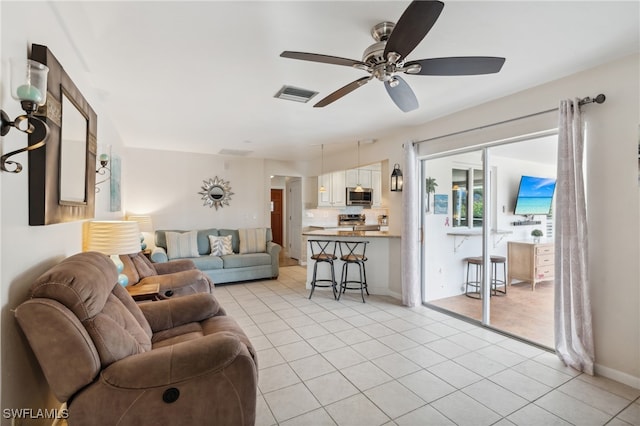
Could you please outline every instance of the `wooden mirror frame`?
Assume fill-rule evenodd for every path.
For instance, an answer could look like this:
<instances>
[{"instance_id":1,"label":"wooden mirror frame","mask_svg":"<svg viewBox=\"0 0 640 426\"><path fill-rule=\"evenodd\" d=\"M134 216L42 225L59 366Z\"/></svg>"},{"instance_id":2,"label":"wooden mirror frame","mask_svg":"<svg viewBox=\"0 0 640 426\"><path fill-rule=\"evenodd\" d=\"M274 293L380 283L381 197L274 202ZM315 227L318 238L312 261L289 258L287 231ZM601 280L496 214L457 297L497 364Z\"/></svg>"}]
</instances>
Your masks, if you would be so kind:
<instances>
[{"instance_id":1,"label":"wooden mirror frame","mask_svg":"<svg viewBox=\"0 0 640 426\"><path fill-rule=\"evenodd\" d=\"M93 218L95 214L95 176L97 144L97 115L55 57L45 45L32 44L30 58L49 67L46 104L38 109L35 114L49 126L49 135L44 147L36 150L29 151L29 226L45 225ZM85 201L60 201L61 127L63 110L61 106L63 93L87 120L85 190ZM29 146L36 143L44 137L36 126L36 131L28 136Z\"/></svg>"}]
</instances>

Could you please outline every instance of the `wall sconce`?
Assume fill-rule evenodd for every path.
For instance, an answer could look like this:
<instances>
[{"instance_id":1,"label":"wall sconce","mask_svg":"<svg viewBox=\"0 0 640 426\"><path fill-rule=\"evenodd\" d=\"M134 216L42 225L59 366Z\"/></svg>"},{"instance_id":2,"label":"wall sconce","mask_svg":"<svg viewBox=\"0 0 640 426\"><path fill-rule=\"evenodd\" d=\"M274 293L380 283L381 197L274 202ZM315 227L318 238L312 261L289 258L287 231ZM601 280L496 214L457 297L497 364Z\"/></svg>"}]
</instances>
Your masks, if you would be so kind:
<instances>
[{"instance_id":1,"label":"wall sconce","mask_svg":"<svg viewBox=\"0 0 640 426\"><path fill-rule=\"evenodd\" d=\"M402 191L403 181L403 177L402 172L398 163L397 162L394 166L391 176L391 186L390 190L395 192L398 191Z\"/></svg>"},{"instance_id":2,"label":"wall sconce","mask_svg":"<svg viewBox=\"0 0 640 426\"><path fill-rule=\"evenodd\" d=\"M97 174L101 176L107 176L101 180L96 182L95 187L95 192L97 193L101 191L98 185L105 182L109 180L111 176L111 170L108 166L109 160L109 155L105 154L101 154L99 157L100 167L96 171Z\"/></svg>"},{"instance_id":3,"label":"wall sconce","mask_svg":"<svg viewBox=\"0 0 640 426\"><path fill-rule=\"evenodd\" d=\"M21 149L10 152L0 157L0 170L15 173L21 172L23 168L21 164L13 161L8 161L8 158L14 155L39 148L45 145L49 130L46 123L33 115L36 110L46 103L48 67L34 60L13 58L11 62L11 94L13 98L21 102L21 106L26 114L18 116L12 122L4 111L0 109L0 135L5 136L12 127L26 134L31 134L37 131L42 135L42 139L36 143ZM6 165L15 165L13 170L8 169Z\"/></svg>"}]
</instances>

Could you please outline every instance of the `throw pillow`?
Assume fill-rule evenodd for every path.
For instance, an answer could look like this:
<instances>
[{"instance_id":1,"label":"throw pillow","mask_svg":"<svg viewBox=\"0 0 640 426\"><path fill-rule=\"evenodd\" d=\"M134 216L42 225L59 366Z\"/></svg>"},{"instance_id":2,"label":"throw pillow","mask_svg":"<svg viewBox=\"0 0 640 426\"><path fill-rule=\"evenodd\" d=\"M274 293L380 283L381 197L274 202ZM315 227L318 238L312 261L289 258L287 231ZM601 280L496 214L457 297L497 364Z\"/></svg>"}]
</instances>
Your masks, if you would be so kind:
<instances>
[{"instance_id":1,"label":"throw pillow","mask_svg":"<svg viewBox=\"0 0 640 426\"><path fill-rule=\"evenodd\" d=\"M167 254L169 259L188 258L199 257L197 242L197 231L191 231L182 233L174 232L166 232Z\"/></svg>"},{"instance_id":2,"label":"throw pillow","mask_svg":"<svg viewBox=\"0 0 640 426\"><path fill-rule=\"evenodd\" d=\"M232 245L232 235L222 236L217 236L209 235L210 244L211 248L211 256L221 256L226 255L233 254Z\"/></svg>"},{"instance_id":3,"label":"throw pillow","mask_svg":"<svg viewBox=\"0 0 640 426\"><path fill-rule=\"evenodd\" d=\"M239 251L240 254L266 252L266 228L249 228L247 229L239 229L240 250Z\"/></svg>"}]
</instances>

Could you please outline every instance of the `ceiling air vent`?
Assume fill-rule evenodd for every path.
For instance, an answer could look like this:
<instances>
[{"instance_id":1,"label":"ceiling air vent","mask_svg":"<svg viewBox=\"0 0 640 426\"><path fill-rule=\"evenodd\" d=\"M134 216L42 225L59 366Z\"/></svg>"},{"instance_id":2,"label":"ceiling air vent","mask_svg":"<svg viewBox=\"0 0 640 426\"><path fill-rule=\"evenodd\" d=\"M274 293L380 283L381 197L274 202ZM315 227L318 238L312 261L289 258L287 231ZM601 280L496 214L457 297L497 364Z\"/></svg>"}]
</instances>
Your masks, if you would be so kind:
<instances>
[{"instance_id":1,"label":"ceiling air vent","mask_svg":"<svg viewBox=\"0 0 640 426\"><path fill-rule=\"evenodd\" d=\"M284 85L274 96L274 97L282 99L305 103L319 93L314 91L299 88L291 86Z\"/></svg>"}]
</instances>

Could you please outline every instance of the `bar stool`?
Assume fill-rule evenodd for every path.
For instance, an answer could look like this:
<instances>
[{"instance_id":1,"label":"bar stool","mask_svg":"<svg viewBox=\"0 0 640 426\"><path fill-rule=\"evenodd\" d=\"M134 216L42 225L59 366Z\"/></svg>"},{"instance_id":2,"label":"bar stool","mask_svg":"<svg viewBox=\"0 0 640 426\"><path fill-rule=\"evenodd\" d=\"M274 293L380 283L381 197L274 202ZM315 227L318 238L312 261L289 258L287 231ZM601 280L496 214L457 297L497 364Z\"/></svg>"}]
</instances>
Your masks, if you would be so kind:
<instances>
[{"instance_id":1,"label":"bar stool","mask_svg":"<svg viewBox=\"0 0 640 426\"><path fill-rule=\"evenodd\" d=\"M463 259L466 263L466 276L465 291L465 295L472 298L481 299L481 291L480 293L482 272L483 260L481 256L479 257L468 257ZM473 266L475 269L474 281L470 280L470 270L473 264Z\"/></svg>"},{"instance_id":2,"label":"bar stool","mask_svg":"<svg viewBox=\"0 0 640 426\"><path fill-rule=\"evenodd\" d=\"M363 303L365 303L364 294L365 290L369 296L367 285L365 265L367 258L365 252L368 241L339 241L340 255L340 260L344 262L342 269L340 287L338 293L338 301L341 295L347 289L360 289ZM348 280L349 265L358 265L359 280ZM357 284L357 286L350 286L350 284Z\"/></svg>"},{"instance_id":3,"label":"bar stool","mask_svg":"<svg viewBox=\"0 0 640 426\"><path fill-rule=\"evenodd\" d=\"M462 260L467 264L465 291L465 295L472 298L481 298L481 291L480 293L483 263L483 259L480 255L476 257L468 257ZM491 268L491 275L490 279L491 285L491 295L507 295L506 272L506 257L502 256L493 255L490 256ZM497 276L499 263L503 266L502 273L502 279L500 280ZM472 264L475 269L474 280L470 280L470 271ZM504 290L499 290L498 287L504 287Z\"/></svg>"},{"instance_id":4,"label":"bar stool","mask_svg":"<svg viewBox=\"0 0 640 426\"><path fill-rule=\"evenodd\" d=\"M502 256L492 255L491 258L491 265L492 269L491 278L492 289L493 295L507 295L506 270L506 257ZM502 265L502 280L498 279L497 275L498 271L498 265ZM503 286L505 290L499 290L498 287L500 287Z\"/></svg>"},{"instance_id":5,"label":"bar stool","mask_svg":"<svg viewBox=\"0 0 640 426\"><path fill-rule=\"evenodd\" d=\"M311 287L311 291L309 297L310 300L316 287L331 287L333 292L334 299L336 299L337 289L337 283L335 277L334 262L337 258L336 253L336 242L331 240L309 240L311 252L311 259L314 260L313 275L310 283ZM330 266L331 279L317 279L317 273L318 263L328 263ZM325 284L317 284L319 283L327 283Z\"/></svg>"}]
</instances>

